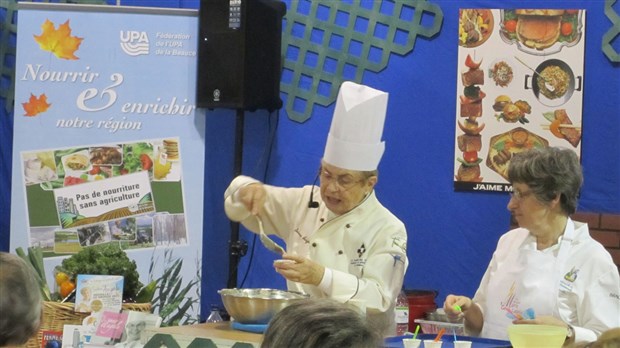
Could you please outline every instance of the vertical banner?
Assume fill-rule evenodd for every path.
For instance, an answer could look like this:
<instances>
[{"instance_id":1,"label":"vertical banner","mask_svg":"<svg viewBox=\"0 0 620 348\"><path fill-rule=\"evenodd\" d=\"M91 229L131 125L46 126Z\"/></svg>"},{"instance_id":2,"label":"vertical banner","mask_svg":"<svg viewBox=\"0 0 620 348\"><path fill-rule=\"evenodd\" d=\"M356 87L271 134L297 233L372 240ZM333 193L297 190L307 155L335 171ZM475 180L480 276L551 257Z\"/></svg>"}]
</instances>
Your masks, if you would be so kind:
<instances>
[{"instance_id":1,"label":"vertical banner","mask_svg":"<svg viewBox=\"0 0 620 348\"><path fill-rule=\"evenodd\" d=\"M42 248L48 273L67 256L93 245L118 242L137 263L142 283L148 283L150 263L162 258L166 249L175 257L183 259L183 277L186 282L195 280L201 260L204 162L204 114L195 109L197 11L184 10L30 3L20 4L18 24L12 190L11 248L37 246Z\"/></svg>"},{"instance_id":2,"label":"vertical banner","mask_svg":"<svg viewBox=\"0 0 620 348\"><path fill-rule=\"evenodd\" d=\"M454 170L454 189L458 191L485 191L512 192L512 186L508 183L507 168L513 155L536 147L558 146L570 148L580 156L584 82L584 62L586 19L585 10L575 9L459 9L457 98Z\"/></svg>"}]
</instances>

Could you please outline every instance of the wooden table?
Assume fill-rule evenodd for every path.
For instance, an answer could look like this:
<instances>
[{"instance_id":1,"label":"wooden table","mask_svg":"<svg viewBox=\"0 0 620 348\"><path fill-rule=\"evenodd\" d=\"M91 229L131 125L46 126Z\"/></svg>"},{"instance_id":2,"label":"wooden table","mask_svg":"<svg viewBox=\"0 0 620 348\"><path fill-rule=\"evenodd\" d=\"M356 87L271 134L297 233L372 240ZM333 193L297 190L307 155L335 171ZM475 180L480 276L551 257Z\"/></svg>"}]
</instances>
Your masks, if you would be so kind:
<instances>
[{"instance_id":1,"label":"wooden table","mask_svg":"<svg viewBox=\"0 0 620 348\"><path fill-rule=\"evenodd\" d=\"M164 347L178 347L174 343L170 344L165 343L171 339L182 348L191 347L216 347L255 348L259 348L264 335L260 334L235 330L231 328L231 322L221 322L219 323L208 323L192 325L169 327L149 329L147 333L148 341L144 348L149 348L152 340L152 346L157 348L161 347L163 342ZM209 341L213 342L210 346Z\"/></svg>"}]
</instances>

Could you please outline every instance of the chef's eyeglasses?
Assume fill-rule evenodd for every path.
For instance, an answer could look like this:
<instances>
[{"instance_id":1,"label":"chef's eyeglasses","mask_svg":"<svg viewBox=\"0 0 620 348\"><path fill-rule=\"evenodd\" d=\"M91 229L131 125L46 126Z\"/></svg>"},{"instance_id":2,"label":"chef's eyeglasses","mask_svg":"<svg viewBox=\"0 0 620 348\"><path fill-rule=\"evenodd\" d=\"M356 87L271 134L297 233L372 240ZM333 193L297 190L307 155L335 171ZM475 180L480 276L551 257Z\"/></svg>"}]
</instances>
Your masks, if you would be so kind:
<instances>
[{"instance_id":1,"label":"chef's eyeglasses","mask_svg":"<svg viewBox=\"0 0 620 348\"><path fill-rule=\"evenodd\" d=\"M516 200L517 201L522 201L534 193L533 192L532 190L527 190L527 191L520 192L522 191L514 191L514 192L510 194L511 198Z\"/></svg>"},{"instance_id":2,"label":"chef's eyeglasses","mask_svg":"<svg viewBox=\"0 0 620 348\"><path fill-rule=\"evenodd\" d=\"M344 174L336 176L331 173L325 169L320 168L319 172L319 176L322 183L326 184L326 185L330 183L335 182L340 189L345 190L349 190L357 184L365 180L358 178L350 174Z\"/></svg>"}]
</instances>

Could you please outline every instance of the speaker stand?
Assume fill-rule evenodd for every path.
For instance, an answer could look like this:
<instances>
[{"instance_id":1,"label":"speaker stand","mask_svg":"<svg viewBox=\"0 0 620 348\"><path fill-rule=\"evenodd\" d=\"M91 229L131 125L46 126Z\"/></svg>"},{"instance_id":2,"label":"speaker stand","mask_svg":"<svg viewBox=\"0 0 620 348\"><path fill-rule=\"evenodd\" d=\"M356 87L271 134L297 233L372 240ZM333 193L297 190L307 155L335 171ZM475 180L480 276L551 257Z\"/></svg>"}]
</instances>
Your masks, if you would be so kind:
<instances>
[{"instance_id":1,"label":"speaker stand","mask_svg":"<svg viewBox=\"0 0 620 348\"><path fill-rule=\"evenodd\" d=\"M240 222L231 222L231 230L229 244L229 273L227 285L228 288L236 288L237 284L238 266L240 258L246 254L248 247L247 242L239 239L239 232ZM236 120L235 137L233 178L241 174L242 168L243 147L244 129L244 109L236 109Z\"/></svg>"}]
</instances>

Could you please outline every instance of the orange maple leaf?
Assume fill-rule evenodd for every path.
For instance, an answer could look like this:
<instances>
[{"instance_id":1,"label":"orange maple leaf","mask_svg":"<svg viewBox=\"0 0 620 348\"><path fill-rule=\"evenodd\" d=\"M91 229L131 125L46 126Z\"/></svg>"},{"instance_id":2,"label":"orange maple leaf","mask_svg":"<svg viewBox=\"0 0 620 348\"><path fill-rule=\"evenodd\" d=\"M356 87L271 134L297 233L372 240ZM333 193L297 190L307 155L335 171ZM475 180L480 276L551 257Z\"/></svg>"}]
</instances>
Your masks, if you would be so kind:
<instances>
[{"instance_id":1,"label":"orange maple leaf","mask_svg":"<svg viewBox=\"0 0 620 348\"><path fill-rule=\"evenodd\" d=\"M79 47L83 39L75 36L71 36L71 29L69 25L69 20L59 26L58 29L55 29L54 23L46 19L42 26L42 34L39 36L34 35L35 40L39 45L42 50L53 52L58 58L70 60L75 60L80 59L73 54L75 53Z\"/></svg>"},{"instance_id":2,"label":"orange maple leaf","mask_svg":"<svg viewBox=\"0 0 620 348\"><path fill-rule=\"evenodd\" d=\"M24 107L25 112L24 116L36 116L41 113L46 111L52 105L47 102L47 98L45 94L41 94L38 98L32 94L31 95L27 103L22 103L23 109Z\"/></svg>"}]
</instances>

